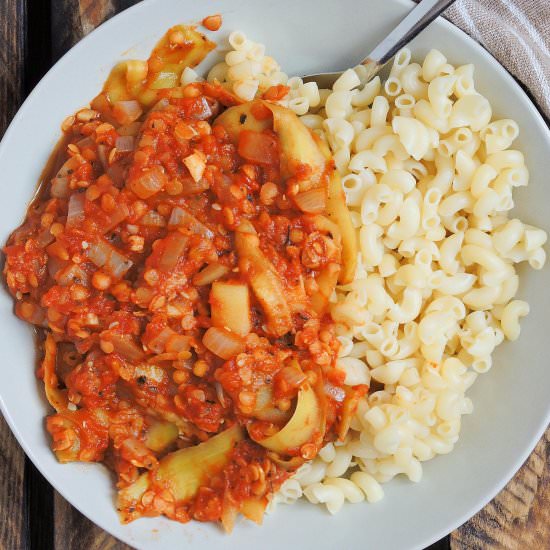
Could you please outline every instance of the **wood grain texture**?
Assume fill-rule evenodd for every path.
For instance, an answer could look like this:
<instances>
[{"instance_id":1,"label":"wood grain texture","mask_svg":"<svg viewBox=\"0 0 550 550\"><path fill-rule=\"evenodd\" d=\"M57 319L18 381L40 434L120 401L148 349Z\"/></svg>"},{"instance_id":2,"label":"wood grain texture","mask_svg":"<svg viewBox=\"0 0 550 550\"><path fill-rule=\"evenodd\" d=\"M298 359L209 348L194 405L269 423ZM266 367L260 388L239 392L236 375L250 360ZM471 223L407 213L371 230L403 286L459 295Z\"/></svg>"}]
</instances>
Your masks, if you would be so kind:
<instances>
[{"instance_id":1,"label":"wood grain texture","mask_svg":"<svg viewBox=\"0 0 550 550\"><path fill-rule=\"evenodd\" d=\"M27 529L25 529L24 454L11 432L4 419L0 417L0 461L1 465L0 486L0 548L8 550L27 547ZM2 136L21 102L23 93L23 82L22 78L24 66L26 12L25 5L17 0L1 0L0 5L0 137Z\"/></svg>"},{"instance_id":2,"label":"wood grain texture","mask_svg":"<svg viewBox=\"0 0 550 550\"><path fill-rule=\"evenodd\" d=\"M24 454L11 432L4 419L0 415L0 460L2 467L2 475L0 475L0 549L7 550L26 548L28 544L27 531L25 523L24 474Z\"/></svg>"},{"instance_id":3,"label":"wood grain texture","mask_svg":"<svg viewBox=\"0 0 550 550\"><path fill-rule=\"evenodd\" d=\"M79 40L106 19L137 2L137 0L0 0L0 137L23 98L51 64ZM0 478L0 550L130 550L129 546L119 542L89 521L52 489L32 465L24 460L23 453L4 422L0 417L0 455L2 467ZM483 510L449 537L433 545L429 550L519 550L524 548L550 550L550 429L527 462L505 489Z\"/></svg>"},{"instance_id":4,"label":"wood grain texture","mask_svg":"<svg viewBox=\"0 0 550 550\"><path fill-rule=\"evenodd\" d=\"M56 492L54 502L54 516L55 520L54 539L54 546L55 550L131 550L131 548L116 539L107 533L87 519Z\"/></svg>"},{"instance_id":5,"label":"wood grain texture","mask_svg":"<svg viewBox=\"0 0 550 550\"><path fill-rule=\"evenodd\" d=\"M528 459L511 481L487 506L451 535L451 549L456 550L521 550L525 549L540 550L550 549L550 427Z\"/></svg>"}]
</instances>

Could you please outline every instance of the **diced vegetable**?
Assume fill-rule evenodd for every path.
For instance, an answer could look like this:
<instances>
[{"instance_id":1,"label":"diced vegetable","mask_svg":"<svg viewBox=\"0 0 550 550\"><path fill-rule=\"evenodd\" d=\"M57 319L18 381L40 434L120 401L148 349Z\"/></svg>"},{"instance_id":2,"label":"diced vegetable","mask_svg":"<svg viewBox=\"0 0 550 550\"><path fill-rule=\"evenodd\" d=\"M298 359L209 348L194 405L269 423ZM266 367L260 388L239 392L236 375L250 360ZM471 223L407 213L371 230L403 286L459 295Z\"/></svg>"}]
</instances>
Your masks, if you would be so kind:
<instances>
[{"instance_id":1,"label":"diced vegetable","mask_svg":"<svg viewBox=\"0 0 550 550\"><path fill-rule=\"evenodd\" d=\"M163 271L168 271L174 268L187 247L188 241L188 237L178 231L174 231L167 236L165 240L165 249L159 261L159 268Z\"/></svg>"},{"instance_id":2,"label":"diced vegetable","mask_svg":"<svg viewBox=\"0 0 550 550\"><path fill-rule=\"evenodd\" d=\"M320 213L325 210L327 201L327 194L325 188L314 188L301 192L294 196L294 201L297 207L302 211L306 213Z\"/></svg>"},{"instance_id":3,"label":"diced vegetable","mask_svg":"<svg viewBox=\"0 0 550 550\"><path fill-rule=\"evenodd\" d=\"M193 284L198 286L207 285L212 283L227 274L230 270L228 267L218 263L213 263L208 265L195 275L193 279Z\"/></svg>"},{"instance_id":4,"label":"diced vegetable","mask_svg":"<svg viewBox=\"0 0 550 550\"><path fill-rule=\"evenodd\" d=\"M313 308L320 317L325 313L328 307L329 300L336 286L338 280L338 276L340 272L340 265L333 263L328 263L323 269L316 278L318 289L310 298L312 303Z\"/></svg>"},{"instance_id":5,"label":"diced vegetable","mask_svg":"<svg viewBox=\"0 0 550 550\"><path fill-rule=\"evenodd\" d=\"M134 100L128 100L126 101L118 101L114 103L112 111L113 115L118 123L122 125L130 124L138 119L142 115L143 111L138 101Z\"/></svg>"},{"instance_id":6,"label":"diced vegetable","mask_svg":"<svg viewBox=\"0 0 550 550\"><path fill-rule=\"evenodd\" d=\"M149 210L139 221L140 224L145 226L152 227L162 227L166 226L166 219L155 210Z\"/></svg>"},{"instance_id":7,"label":"diced vegetable","mask_svg":"<svg viewBox=\"0 0 550 550\"><path fill-rule=\"evenodd\" d=\"M61 167L56 174L56 178L63 178L71 175L74 171L78 169L83 162L83 157L76 155L69 158Z\"/></svg>"},{"instance_id":8,"label":"diced vegetable","mask_svg":"<svg viewBox=\"0 0 550 550\"><path fill-rule=\"evenodd\" d=\"M240 132L238 143L238 151L240 156L251 162L264 165L271 165L279 162L278 140L274 135L263 132L261 133L251 130L244 130Z\"/></svg>"},{"instance_id":9,"label":"diced vegetable","mask_svg":"<svg viewBox=\"0 0 550 550\"><path fill-rule=\"evenodd\" d=\"M128 217L130 213L129 208L123 203L118 203L114 211L110 213L108 219L102 228L103 234L104 234L112 230Z\"/></svg>"},{"instance_id":10,"label":"diced vegetable","mask_svg":"<svg viewBox=\"0 0 550 550\"><path fill-rule=\"evenodd\" d=\"M213 353L223 359L227 360L237 355L245 350L245 344L241 337L223 328L211 327L205 333L202 341L205 347Z\"/></svg>"},{"instance_id":11,"label":"diced vegetable","mask_svg":"<svg viewBox=\"0 0 550 550\"><path fill-rule=\"evenodd\" d=\"M142 122L136 121L125 125L121 126L117 128L117 133L121 136L130 136L135 137L138 135L142 125Z\"/></svg>"},{"instance_id":12,"label":"diced vegetable","mask_svg":"<svg viewBox=\"0 0 550 550\"><path fill-rule=\"evenodd\" d=\"M132 337L114 333L110 333L109 335L103 338L112 343L114 347L114 351L119 354L124 358L134 364L136 364L143 360L144 354L143 350L133 341Z\"/></svg>"},{"instance_id":13,"label":"diced vegetable","mask_svg":"<svg viewBox=\"0 0 550 550\"><path fill-rule=\"evenodd\" d=\"M243 222L235 233L235 245L239 258L239 263L242 273L248 277L251 287L267 318L269 331L276 336L282 336L292 329L292 320L289 306L285 298L284 287L280 278L275 269L259 248L259 240L250 222Z\"/></svg>"},{"instance_id":14,"label":"diced vegetable","mask_svg":"<svg viewBox=\"0 0 550 550\"><path fill-rule=\"evenodd\" d=\"M98 267L103 268L111 275L116 278L122 278L132 266L134 263L121 253L113 246L102 239L100 239L95 243L90 245L86 252L89 259Z\"/></svg>"},{"instance_id":15,"label":"diced vegetable","mask_svg":"<svg viewBox=\"0 0 550 550\"><path fill-rule=\"evenodd\" d=\"M172 211L168 224L169 228L181 227L206 238L211 239L215 234L204 224L186 210L180 207L175 207Z\"/></svg>"},{"instance_id":16,"label":"diced vegetable","mask_svg":"<svg viewBox=\"0 0 550 550\"><path fill-rule=\"evenodd\" d=\"M167 177L163 170L160 166L155 166L143 172L138 176L130 180L129 183L130 188L140 199L146 199L154 195L163 189L167 181Z\"/></svg>"},{"instance_id":17,"label":"diced vegetable","mask_svg":"<svg viewBox=\"0 0 550 550\"><path fill-rule=\"evenodd\" d=\"M165 352L165 345L168 339L177 333L169 327L165 327L161 332L152 339L147 342L147 347L154 352L158 354Z\"/></svg>"},{"instance_id":18,"label":"diced vegetable","mask_svg":"<svg viewBox=\"0 0 550 550\"><path fill-rule=\"evenodd\" d=\"M77 264L71 262L66 266L58 271L55 276L56 281L63 286L67 286L73 283L77 280L82 284L86 284L88 279L87 273Z\"/></svg>"},{"instance_id":19,"label":"diced vegetable","mask_svg":"<svg viewBox=\"0 0 550 550\"><path fill-rule=\"evenodd\" d=\"M199 182L201 179L204 173L206 165L206 161L205 157L203 153L199 151L195 151L195 152L188 156L183 159L183 162L189 171L191 176L195 182Z\"/></svg>"},{"instance_id":20,"label":"diced vegetable","mask_svg":"<svg viewBox=\"0 0 550 550\"><path fill-rule=\"evenodd\" d=\"M242 283L230 282L214 282L212 285L210 295L211 315L213 326L221 328L227 328L231 331L240 335L244 336L250 332L252 327L250 316L250 302L248 285Z\"/></svg>"},{"instance_id":21,"label":"diced vegetable","mask_svg":"<svg viewBox=\"0 0 550 550\"><path fill-rule=\"evenodd\" d=\"M64 198L68 197L70 192L69 187L69 179L67 176L63 177L57 176L51 180L51 196L58 198Z\"/></svg>"},{"instance_id":22,"label":"diced vegetable","mask_svg":"<svg viewBox=\"0 0 550 550\"><path fill-rule=\"evenodd\" d=\"M200 179L199 181L195 181L192 177L187 176L182 178L181 180L183 188L180 196L186 196L195 195L203 192L209 189L210 185L206 179Z\"/></svg>"},{"instance_id":23,"label":"diced vegetable","mask_svg":"<svg viewBox=\"0 0 550 550\"><path fill-rule=\"evenodd\" d=\"M74 193L69 197L68 207L66 227L76 226L82 221L84 217L84 213L85 195L82 193Z\"/></svg>"},{"instance_id":24,"label":"diced vegetable","mask_svg":"<svg viewBox=\"0 0 550 550\"><path fill-rule=\"evenodd\" d=\"M135 147L135 136L127 135L129 136L119 136L116 140L115 145L117 152L124 153L133 151Z\"/></svg>"}]
</instances>

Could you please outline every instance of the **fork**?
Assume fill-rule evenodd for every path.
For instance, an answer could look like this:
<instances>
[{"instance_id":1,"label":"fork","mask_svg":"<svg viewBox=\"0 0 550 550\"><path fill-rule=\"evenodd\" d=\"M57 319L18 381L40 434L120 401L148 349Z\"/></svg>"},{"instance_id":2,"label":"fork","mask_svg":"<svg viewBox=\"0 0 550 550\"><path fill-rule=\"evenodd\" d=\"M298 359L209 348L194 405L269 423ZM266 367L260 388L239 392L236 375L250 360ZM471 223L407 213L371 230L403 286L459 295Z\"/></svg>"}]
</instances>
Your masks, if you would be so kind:
<instances>
[{"instance_id":1,"label":"fork","mask_svg":"<svg viewBox=\"0 0 550 550\"><path fill-rule=\"evenodd\" d=\"M367 68L366 81L372 79L394 56L399 50L410 42L455 0L422 0L408 14L372 51L360 64ZM334 83L341 75L343 71L331 72L307 75L303 77L303 82L316 82L320 88L331 88Z\"/></svg>"}]
</instances>

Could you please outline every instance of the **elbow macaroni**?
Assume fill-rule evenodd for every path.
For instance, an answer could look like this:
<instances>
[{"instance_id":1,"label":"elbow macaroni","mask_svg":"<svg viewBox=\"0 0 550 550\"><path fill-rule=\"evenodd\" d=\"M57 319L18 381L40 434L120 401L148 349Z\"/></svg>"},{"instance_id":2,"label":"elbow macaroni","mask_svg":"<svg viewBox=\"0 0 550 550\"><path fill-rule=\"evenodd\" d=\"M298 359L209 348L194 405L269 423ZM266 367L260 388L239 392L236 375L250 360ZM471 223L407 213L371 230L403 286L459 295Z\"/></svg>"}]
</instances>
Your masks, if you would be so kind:
<instances>
[{"instance_id":1,"label":"elbow macaroni","mask_svg":"<svg viewBox=\"0 0 550 550\"><path fill-rule=\"evenodd\" d=\"M547 232L506 216L513 205L512 188L527 185L529 176L522 152L510 148L519 133L518 125L510 119L493 120L490 102L475 90L472 64L454 68L440 51L431 50L421 64L411 62L411 52L405 48L396 55L388 81L382 83L379 76L366 83L363 67L346 70L330 90L319 90L315 84L287 77L273 59L264 55L264 48L239 33L230 34L231 52L208 75L209 82L216 78L245 100L275 84L286 83L291 91L280 102L301 116L304 123L326 140L334 156L360 245L359 264L354 282L338 289L331 309L341 344L338 364L350 386L375 382L384 387L360 400L346 440L327 444L313 461L305 464L283 486L272 502L292 502L303 495L311 502L324 504L330 513L336 513L346 502L376 502L384 496L381 484L401 474L416 482L422 478L422 462L451 451L459 436L462 415L472 413L472 402L465 394L478 375L491 369L493 349L505 339L515 340L520 334L519 320L530 312L527 302L515 299L519 280L513 264L526 261L537 270L545 264ZM197 79L190 71L182 78Z\"/></svg>"}]
</instances>

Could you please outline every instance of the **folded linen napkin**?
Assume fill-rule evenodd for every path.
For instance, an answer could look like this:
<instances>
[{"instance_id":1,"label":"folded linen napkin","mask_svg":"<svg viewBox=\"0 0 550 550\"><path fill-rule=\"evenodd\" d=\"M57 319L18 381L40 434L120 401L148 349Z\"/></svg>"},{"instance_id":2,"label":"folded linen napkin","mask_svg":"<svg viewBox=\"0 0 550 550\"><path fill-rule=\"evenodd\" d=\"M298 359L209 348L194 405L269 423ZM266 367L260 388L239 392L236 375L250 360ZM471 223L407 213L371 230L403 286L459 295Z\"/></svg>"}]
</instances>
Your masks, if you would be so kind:
<instances>
[{"instance_id":1,"label":"folded linen napkin","mask_svg":"<svg viewBox=\"0 0 550 550\"><path fill-rule=\"evenodd\" d=\"M542 112L550 119L550 0L458 0L444 14L446 18L463 30L482 45L514 76L529 90Z\"/></svg>"}]
</instances>

